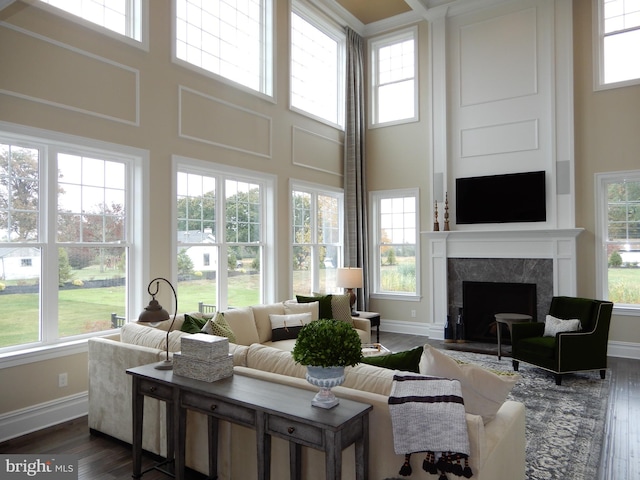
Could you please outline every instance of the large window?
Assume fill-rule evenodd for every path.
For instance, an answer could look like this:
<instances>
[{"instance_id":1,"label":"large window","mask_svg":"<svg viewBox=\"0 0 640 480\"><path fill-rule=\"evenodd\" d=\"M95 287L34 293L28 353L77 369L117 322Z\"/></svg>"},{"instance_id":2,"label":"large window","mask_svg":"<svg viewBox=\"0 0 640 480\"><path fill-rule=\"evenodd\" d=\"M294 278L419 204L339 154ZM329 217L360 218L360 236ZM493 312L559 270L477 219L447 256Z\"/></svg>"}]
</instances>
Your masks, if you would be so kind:
<instances>
[{"instance_id":1,"label":"large window","mask_svg":"<svg viewBox=\"0 0 640 480\"><path fill-rule=\"evenodd\" d=\"M142 41L142 0L39 0L43 3L45 3L76 16L92 24L101 26L110 31L139 42Z\"/></svg>"},{"instance_id":2,"label":"large window","mask_svg":"<svg viewBox=\"0 0 640 480\"><path fill-rule=\"evenodd\" d=\"M142 178L140 159L118 151L110 151L54 140L0 132L0 309L4 312L0 321L0 350L14 350L51 345L88 336L114 328L112 314L128 317L140 297L132 288L132 272L138 272L138 282L142 268L136 251L142 248L141 231L132 218L141 216L142 198L133 199L133 185Z\"/></svg>"},{"instance_id":3,"label":"large window","mask_svg":"<svg viewBox=\"0 0 640 480\"><path fill-rule=\"evenodd\" d=\"M614 302L616 309L628 309L640 314L640 171L620 172L596 175L597 193L597 219L600 242L598 257L598 289L601 297Z\"/></svg>"},{"instance_id":4,"label":"large window","mask_svg":"<svg viewBox=\"0 0 640 480\"><path fill-rule=\"evenodd\" d=\"M190 0L175 0L176 10L175 27L175 54L177 58L235 83L269 96L273 94L272 77L272 0L220 0L212 1Z\"/></svg>"},{"instance_id":5,"label":"large window","mask_svg":"<svg viewBox=\"0 0 640 480\"><path fill-rule=\"evenodd\" d=\"M408 30L388 36L379 37L370 41L369 46L371 54L371 125L382 126L418 120L417 59L416 49L417 41L417 29L413 28Z\"/></svg>"},{"instance_id":6,"label":"large window","mask_svg":"<svg viewBox=\"0 0 640 480\"><path fill-rule=\"evenodd\" d=\"M373 214L373 240L375 245L373 263L374 273L373 294L380 296L388 295L395 296L417 296L419 291L417 270L419 250L417 241L418 227L418 190L410 189L408 190L380 191L371 193L371 207Z\"/></svg>"},{"instance_id":7,"label":"large window","mask_svg":"<svg viewBox=\"0 0 640 480\"><path fill-rule=\"evenodd\" d=\"M622 86L640 83L640 0L597 0L598 11L596 16L597 22L597 39L599 59L597 63L599 68L597 85L602 88L609 86Z\"/></svg>"},{"instance_id":8,"label":"large window","mask_svg":"<svg viewBox=\"0 0 640 480\"><path fill-rule=\"evenodd\" d=\"M266 252L273 248L273 209L273 180L268 176L195 161L179 159L177 166L177 193L176 206L177 234L177 266L180 309L186 311L198 310L199 303L214 305L219 309L247 306L273 300L273 265L267 264Z\"/></svg>"},{"instance_id":9,"label":"large window","mask_svg":"<svg viewBox=\"0 0 640 480\"><path fill-rule=\"evenodd\" d=\"M343 191L329 189L326 187L294 181L291 186L291 208L292 280L293 294L308 294L314 292L329 293L341 291L335 285L336 269L342 265L343 243Z\"/></svg>"},{"instance_id":10,"label":"large window","mask_svg":"<svg viewBox=\"0 0 640 480\"><path fill-rule=\"evenodd\" d=\"M291 76L290 80L291 96L291 107L340 127L344 126L344 108L345 34L316 13L294 1L291 14Z\"/></svg>"}]
</instances>

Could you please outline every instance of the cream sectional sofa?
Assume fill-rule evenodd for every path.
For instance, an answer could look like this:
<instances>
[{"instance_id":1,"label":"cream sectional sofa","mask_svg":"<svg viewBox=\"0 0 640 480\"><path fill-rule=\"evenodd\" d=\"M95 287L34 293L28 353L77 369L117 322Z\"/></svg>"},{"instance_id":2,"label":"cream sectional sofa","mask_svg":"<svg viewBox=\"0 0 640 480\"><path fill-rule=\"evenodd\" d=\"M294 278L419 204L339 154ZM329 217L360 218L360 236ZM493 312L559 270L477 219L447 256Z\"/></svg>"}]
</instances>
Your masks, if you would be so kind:
<instances>
[{"instance_id":1,"label":"cream sectional sofa","mask_svg":"<svg viewBox=\"0 0 640 480\"><path fill-rule=\"evenodd\" d=\"M164 348L168 321L155 328L132 323L123 326L120 335L90 339L89 345L89 425L91 429L130 443L132 438L131 413L131 378L124 373L127 368L162 361L165 355ZM251 307L255 329L243 322L252 321L248 311L240 309L224 313L237 338L237 344L230 344L230 352L234 358L234 375L250 376L309 390L310 401L316 389L304 379L305 367L294 364L289 351L296 341L271 342L265 319L271 312L281 314L284 308L283 303ZM470 463L475 479L520 480L524 478L525 424L524 407L521 403L505 401L491 420L484 422L482 416L466 413L466 419L471 447ZM347 369L345 384L334 389L337 396L371 404L369 470L371 479L384 479L397 476L404 457L394 453L390 416L387 402L394 371L363 364ZM220 479L245 479L256 478L255 434L251 429L221 422L218 458ZM188 415L187 436L187 466L202 473L208 473L207 420L203 415L190 411ZM164 403L145 397L143 449L164 456L167 450ZM288 443L275 437L272 441L272 479L288 478ZM303 479L325 479L323 453L304 447L303 460ZM343 479L353 479L355 471L353 445L343 452ZM186 333L178 331L183 320L180 314L170 335L170 351L180 351L180 338ZM412 479L437 479L421 469L422 457L415 455ZM361 336L364 344L370 341L367 328ZM361 319L353 325L366 327Z\"/></svg>"}]
</instances>

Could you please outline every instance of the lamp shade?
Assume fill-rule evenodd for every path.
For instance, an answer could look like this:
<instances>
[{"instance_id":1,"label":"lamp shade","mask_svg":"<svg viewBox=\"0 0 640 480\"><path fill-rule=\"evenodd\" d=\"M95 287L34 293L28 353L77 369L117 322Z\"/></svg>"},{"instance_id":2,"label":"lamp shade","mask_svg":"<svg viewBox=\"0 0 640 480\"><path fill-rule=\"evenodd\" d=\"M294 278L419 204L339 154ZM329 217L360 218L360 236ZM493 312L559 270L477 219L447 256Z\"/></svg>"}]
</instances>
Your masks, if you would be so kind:
<instances>
[{"instance_id":1,"label":"lamp shade","mask_svg":"<svg viewBox=\"0 0 640 480\"><path fill-rule=\"evenodd\" d=\"M161 306L157 300L153 297L149 304L139 316L138 322L147 323L155 323L163 321L168 320L170 317L169 313Z\"/></svg>"},{"instance_id":2,"label":"lamp shade","mask_svg":"<svg viewBox=\"0 0 640 480\"><path fill-rule=\"evenodd\" d=\"M363 285L363 279L362 268L352 268L349 267L345 268L338 268L336 274L336 285L337 287L353 289L357 288L361 288Z\"/></svg>"},{"instance_id":3,"label":"lamp shade","mask_svg":"<svg viewBox=\"0 0 640 480\"><path fill-rule=\"evenodd\" d=\"M159 290L160 281L165 282L171 289L174 296L175 310L171 324L168 329L166 335L166 358L164 362L156 364L155 368L161 370L168 370L173 368L172 360L170 360L169 351L169 336L176 319L178 307L178 298L174 287L166 278L158 277L150 282L147 289L152 298L149 304L139 316L138 322L145 323L155 323L164 321L171 318L169 314L159 303L155 298ZM155 281L155 291L152 291L152 287Z\"/></svg>"}]
</instances>

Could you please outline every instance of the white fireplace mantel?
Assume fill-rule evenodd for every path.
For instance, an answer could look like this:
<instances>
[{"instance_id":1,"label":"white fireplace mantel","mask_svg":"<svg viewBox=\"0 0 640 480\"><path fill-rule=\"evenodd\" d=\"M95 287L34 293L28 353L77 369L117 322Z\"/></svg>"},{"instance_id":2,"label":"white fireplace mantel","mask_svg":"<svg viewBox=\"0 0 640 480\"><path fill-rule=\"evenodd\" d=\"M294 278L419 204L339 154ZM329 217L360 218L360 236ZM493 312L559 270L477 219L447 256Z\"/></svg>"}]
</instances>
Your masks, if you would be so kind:
<instances>
[{"instance_id":1,"label":"white fireplace mantel","mask_svg":"<svg viewBox=\"0 0 640 480\"><path fill-rule=\"evenodd\" d=\"M535 259L544 258L553 260L553 295L562 295L575 296L577 288L576 267L576 238L584 230L580 228L567 229L491 230L473 230L437 231L420 232L428 242L428 269L430 282L432 306L432 321L430 336L441 339L443 330L443 319L447 319L448 307L448 258L522 258Z\"/></svg>"}]
</instances>

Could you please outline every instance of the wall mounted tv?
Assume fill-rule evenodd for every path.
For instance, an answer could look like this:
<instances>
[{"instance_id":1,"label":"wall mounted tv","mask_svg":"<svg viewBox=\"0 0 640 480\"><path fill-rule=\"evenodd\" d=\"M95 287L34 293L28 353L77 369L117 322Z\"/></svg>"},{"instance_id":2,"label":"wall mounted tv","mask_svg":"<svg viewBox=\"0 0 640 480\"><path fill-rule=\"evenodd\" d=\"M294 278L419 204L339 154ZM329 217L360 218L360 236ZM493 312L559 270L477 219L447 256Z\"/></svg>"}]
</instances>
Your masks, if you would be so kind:
<instances>
[{"instance_id":1,"label":"wall mounted tv","mask_svg":"<svg viewBox=\"0 0 640 480\"><path fill-rule=\"evenodd\" d=\"M528 222L546 222L546 204L545 171L539 171L531 172L475 177L460 178L456 179L456 224L463 224L505 223Z\"/></svg>"}]
</instances>

